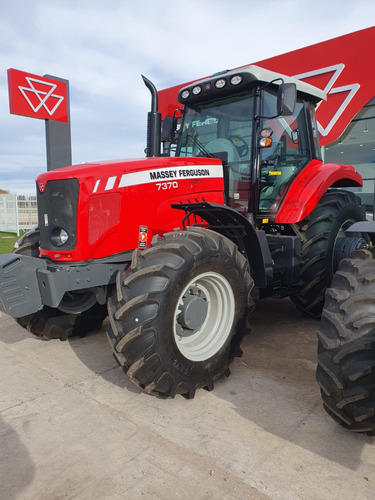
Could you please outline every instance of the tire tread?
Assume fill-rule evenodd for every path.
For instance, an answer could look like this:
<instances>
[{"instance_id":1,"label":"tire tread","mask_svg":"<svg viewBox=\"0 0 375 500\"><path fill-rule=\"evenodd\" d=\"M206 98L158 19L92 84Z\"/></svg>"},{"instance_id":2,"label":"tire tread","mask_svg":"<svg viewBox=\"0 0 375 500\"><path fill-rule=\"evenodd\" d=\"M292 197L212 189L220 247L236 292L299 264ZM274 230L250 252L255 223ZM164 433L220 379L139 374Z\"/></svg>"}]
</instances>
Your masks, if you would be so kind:
<instances>
[{"instance_id":1,"label":"tire tread","mask_svg":"<svg viewBox=\"0 0 375 500\"><path fill-rule=\"evenodd\" d=\"M241 353L239 346L244 335L247 316L253 310L254 304L250 294L253 284L250 274L248 262L234 243L218 233L205 229L195 227L184 231L175 231L153 239L151 246L143 251L136 250L133 255L131 266L127 271L119 272L116 281L116 295L109 300L108 311L110 319L108 335L117 360L130 380L147 393L163 397L175 397L178 393L187 398L193 398L198 388L203 387L211 390L216 380L228 371L228 365L235 355ZM212 372L210 370L200 378L196 375L189 375L180 367L181 372L169 364L173 363L159 347L163 311L166 307L164 295L173 296L174 287L180 285L176 277L204 258L210 263L209 255L215 256L218 262L221 255L233 263L233 268L243 282L242 289L247 290L243 308L243 317L238 319L238 326L230 342L230 351L221 365ZM193 373L198 373L197 363L191 363L189 370Z\"/></svg>"},{"instance_id":2,"label":"tire tread","mask_svg":"<svg viewBox=\"0 0 375 500\"><path fill-rule=\"evenodd\" d=\"M337 421L346 428L354 431L374 435L375 431L375 278L375 248L357 250L350 258L341 261L339 269L333 278L331 288L327 290L326 299L318 332L318 365L316 376L320 386L324 408Z\"/></svg>"}]
</instances>

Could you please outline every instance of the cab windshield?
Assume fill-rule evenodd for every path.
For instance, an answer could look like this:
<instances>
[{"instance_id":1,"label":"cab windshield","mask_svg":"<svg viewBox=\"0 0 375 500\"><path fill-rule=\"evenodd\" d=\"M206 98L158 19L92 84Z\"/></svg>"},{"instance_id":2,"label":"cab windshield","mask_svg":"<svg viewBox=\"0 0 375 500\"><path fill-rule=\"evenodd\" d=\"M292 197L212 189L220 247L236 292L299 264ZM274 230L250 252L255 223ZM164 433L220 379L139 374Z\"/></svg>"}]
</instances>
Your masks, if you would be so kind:
<instances>
[{"instance_id":1,"label":"cab windshield","mask_svg":"<svg viewBox=\"0 0 375 500\"><path fill-rule=\"evenodd\" d=\"M254 211L263 216L274 213L282 201L295 177L312 159L320 156L316 125L313 106L298 97L293 115L283 116L277 114L277 90L265 89L262 92L262 117L254 118L255 100L254 90L210 102L203 102L185 107L184 117L175 156L188 157L216 157L222 160L226 187L227 204L240 212L245 214ZM308 120L312 124L314 144L310 143ZM269 137L268 148L261 145L261 137ZM252 147L252 140L257 140L257 147ZM257 134L253 133L253 126L257 126ZM251 189L257 189L256 193L251 193Z\"/></svg>"},{"instance_id":2,"label":"cab windshield","mask_svg":"<svg viewBox=\"0 0 375 500\"><path fill-rule=\"evenodd\" d=\"M239 95L224 98L218 101L201 103L185 108L184 119L177 149L176 156L187 157L217 157L223 161L227 180L227 193L229 205L242 211L248 212L250 184L250 171L252 144L252 131L254 111L254 93L250 91Z\"/></svg>"}]
</instances>

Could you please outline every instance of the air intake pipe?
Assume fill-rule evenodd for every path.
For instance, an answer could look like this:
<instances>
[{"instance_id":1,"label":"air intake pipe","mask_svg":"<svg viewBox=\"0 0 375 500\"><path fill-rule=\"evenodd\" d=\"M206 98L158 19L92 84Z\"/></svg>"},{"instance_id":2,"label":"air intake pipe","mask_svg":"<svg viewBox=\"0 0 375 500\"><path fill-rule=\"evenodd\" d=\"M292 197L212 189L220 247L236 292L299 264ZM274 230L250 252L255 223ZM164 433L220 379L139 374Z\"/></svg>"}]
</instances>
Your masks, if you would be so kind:
<instances>
[{"instance_id":1,"label":"air intake pipe","mask_svg":"<svg viewBox=\"0 0 375 500\"><path fill-rule=\"evenodd\" d=\"M151 110L148 114L147 127L147 138L146 157L156 157L160 156L161 145L161 115L158 111L158 99L157 90L153 83L148 79L145 76L141 75L146 86L150 91L152 99L151 104Z\"/></svg>"}]
</instances>

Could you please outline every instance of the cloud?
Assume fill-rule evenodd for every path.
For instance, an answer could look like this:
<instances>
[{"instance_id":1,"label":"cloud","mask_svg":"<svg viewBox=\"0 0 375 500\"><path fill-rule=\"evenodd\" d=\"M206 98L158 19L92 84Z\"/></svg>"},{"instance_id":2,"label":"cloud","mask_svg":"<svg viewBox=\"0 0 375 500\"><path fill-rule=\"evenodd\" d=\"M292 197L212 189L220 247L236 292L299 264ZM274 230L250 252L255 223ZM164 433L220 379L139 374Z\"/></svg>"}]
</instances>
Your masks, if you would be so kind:
<instances>
[{"instance_id":1,"label":"cloud","mask_svg":"<svg viewBox=\"0 0 375 500\"><path fill-rule=\"evenodd\" d=\"M34 188L34 176L46 169L44 126L43 122L9 114L8 104L6 70L11 67L39 75L49 74L68 79L70 83L73 162L142 156L146 140L146 117L150 104L150 96L139 75L144 74L160 89L202 77L217 71L246 64L366 27L369 19L375 19L375 6L364 0L354 2L346 0L328 2L321 0L304 0L302 10L300 0L270 0L266 3L246 0L233 1L217 0L178 2L167 0L109 0L105 2L97 0L14 0L0 3L0 188L11 189L16 186L23 192Z\"/></svg>"}]
</instances>

